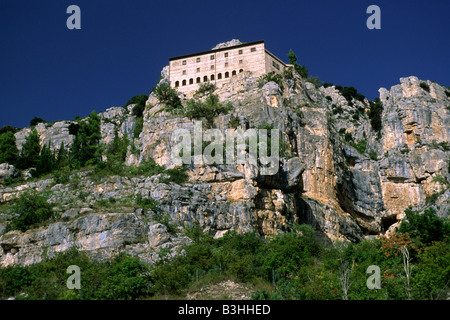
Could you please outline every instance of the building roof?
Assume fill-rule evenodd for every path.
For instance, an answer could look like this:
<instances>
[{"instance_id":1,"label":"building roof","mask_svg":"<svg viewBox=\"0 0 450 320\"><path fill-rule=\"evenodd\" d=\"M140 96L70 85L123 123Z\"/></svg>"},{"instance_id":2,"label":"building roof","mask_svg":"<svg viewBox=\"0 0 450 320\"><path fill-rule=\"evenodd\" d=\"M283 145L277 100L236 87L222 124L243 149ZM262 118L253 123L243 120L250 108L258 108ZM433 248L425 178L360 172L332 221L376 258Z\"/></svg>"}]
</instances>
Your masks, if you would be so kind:
<instances>
[{"instance_id":1,"label":"building roof","mask_svg":"<svg viewBox=\"0 0 450 320\"><path fill-rule=\"evenodd\" d=\"M169 58L169 61L171 61L186 58L201 55L212 53L229 50L230 49L234 49L249 46L264 43L264 40L259 40L261 41L258 41L247 43L242 44L234 46L220 48L218 49L200 52L186 55Z\"/></svg>"}]
</instances>

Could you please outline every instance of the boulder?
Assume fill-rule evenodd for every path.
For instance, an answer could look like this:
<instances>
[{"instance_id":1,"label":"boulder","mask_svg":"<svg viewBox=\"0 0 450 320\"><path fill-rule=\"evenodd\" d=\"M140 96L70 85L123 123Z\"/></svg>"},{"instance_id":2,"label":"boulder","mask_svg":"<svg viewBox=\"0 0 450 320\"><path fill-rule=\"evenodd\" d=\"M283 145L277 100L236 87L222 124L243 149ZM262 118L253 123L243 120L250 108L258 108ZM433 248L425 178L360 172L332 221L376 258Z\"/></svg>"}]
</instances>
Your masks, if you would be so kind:
<instances>
[{"instance_id":1,"label":"boulder","mask_svg":"<svg viewBox=\"0 0 450 320\"><path fill-rule=\"evenodd\" d=\"M14 166L7 163L2 163L4 164L0 164L0 180L3 180L9 178L15 178L19 176L19 174L15 167Z\"/></svg>"}]
</instances>

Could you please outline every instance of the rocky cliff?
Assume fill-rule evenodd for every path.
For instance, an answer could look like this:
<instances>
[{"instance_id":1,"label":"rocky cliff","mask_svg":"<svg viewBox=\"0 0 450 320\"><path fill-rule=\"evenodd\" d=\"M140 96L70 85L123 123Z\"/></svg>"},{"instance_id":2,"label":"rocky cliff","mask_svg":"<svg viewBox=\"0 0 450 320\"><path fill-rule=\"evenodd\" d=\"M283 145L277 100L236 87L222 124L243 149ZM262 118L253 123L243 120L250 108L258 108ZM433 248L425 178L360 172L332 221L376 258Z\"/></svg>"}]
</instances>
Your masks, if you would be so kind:
<instances>
[{"instance_id":1,"label":"rocky cliff","mask_svg":"<svg viewBox=\"0 0 450 320\"><path fill-rule=\"evenodd\" d=\"M245 72L234 76L234 80L215 91L221 101L233 103L233 112L214 118L214 126L223 132L232 126L240 129L256 128L263 123L280 130L283 150L276 175L262 175L259 168L247 161L243 164L203 165L188 164L189 181L180 185L160 178L165 174L135 177L109 176L93 178L87 170L72 173L67 183L57 184L52 177L0 189L0 265L35 263L54 253L75 246L97 259L106 259L119 252L124 251L150 262L154 262L162 248L174 249L190 240L180 232L198 222L204 231L220 238L228 229L240 232L255 231L264 236L285 231L294 223L306 223L314 226L318 238L324 241L345 240L357 242L367 237L391 232L404 217L404 208L429 205L432 195L439 216L448 216L450 200L449 182L449 104L448 89L434 82L420 80L416 77L400 78L400 84L389 89L379 89L382 106L380 133L373 130L368 114L371 105L367 99L348 99L334 86L320 87L295 76L262 85L255 76ZM128 152L126 165L136 166L151 158L159 165L171 168L175 166L171 154L174 144L170 136L174 130L182 128L192 132L194 128L193 120L167 112L164 105L151 93L143 118L143 130L138 138L132 137L137 119L131 114L132 106L111 108L100 114L102 142L107 145L117 132L119 136L128 135L138 152ZM5 227L12 218L6 209L11 201L27 190L35 190L44 195L60 214L60 220L25 232L13 231L5 232ZM70 120L52 124L38 124L37 129L43 143L58 148L62 142L70 148L74 138L69 132ZM158 215L150 209L143 209L132 200L138 197L158 202L160 211ZM30 128L26 128L16 133L19 150ZM161 222L161 215L169 218ZM187 98L181 96L184 105Z\"/></svg>"}]
</instances>

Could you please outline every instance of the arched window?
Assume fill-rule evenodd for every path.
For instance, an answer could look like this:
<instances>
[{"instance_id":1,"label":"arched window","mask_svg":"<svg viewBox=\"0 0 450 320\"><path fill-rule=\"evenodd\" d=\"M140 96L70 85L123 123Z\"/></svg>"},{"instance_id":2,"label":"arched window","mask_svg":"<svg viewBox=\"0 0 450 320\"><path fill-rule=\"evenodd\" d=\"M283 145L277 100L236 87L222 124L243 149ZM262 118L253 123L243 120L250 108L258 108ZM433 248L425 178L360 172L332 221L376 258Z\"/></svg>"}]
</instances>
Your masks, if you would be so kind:
<instances>
[{"instance_id":1,"label":"arched window","mask_svg":"<svg viewBox=\"0 0 450 320\"><path fill-rule=\"evenodd\" d=\"M201 82L201 78L199 77L196 78L196 83L200 83Z\"/></svg>"},{"instance_id":2,"label":"arched window","mask_svg":"<svg viewBox=\"0 0 450 320\"><path fill-rule=\"evenodd\" d=\"M183 80L182 82L182 86L185 86L186 84L186 80Z\"/></svg>"},{"instance_id":3,"label":"arched window","mask_svg":"<svg viewBox=\"0 0 450 320\"><path fill-rule=\"evenodd\" d=\"M229 78L229 72L225 72L225 78Z\"/></svg>"},{"instance_id":4,"label":"arched window","mask_svg":"<svg viewBox=\"0 0 450 320\"><path fill-rule=\"evenodd\" d=\"M192 78L190 79L189 80L189 84L193 84L194 82Z\"/></svg>"},{"instance_id":5,"label":"arched window","mask_svg":"<svg viewBox=\"0 0 450 320\"><path fill-rule=\"evenodd\" d=\"M232 71L232 76L235 76L236 75L236 71L234 71L236 70Z\"/></svg>"},{"instance_id":6,"label":"arched window","mask_svg":"<svg viewBox=\"0 0 450 320\"><path fill-rule=\"evenodd\" d=\"M208 77L206 75L205 77L204 75L203 82L207 82L208 81Z\"/></svg>"},{"instance_id":7,"label":"arched window","mask_svg":"<svg viewBox=\"0 0 450 320\"><path fill-rule=\"evenodd\" d=\"M211 75L210 79L213 81L214 79L215 81L215 76L214 75L215 74Z\"/></svg>"},{"instance_id":8,"label":"arched window","mask_svg":"<svg viewBox=\"0 0 450 320\"><path fill-rule=\"evenodd\" d=\"M176 81L175 83L175 87L179 87L179 81Z\"/></svg>"},{"instance_id":9,"label":"arched window","mask_svg":"<svg viewBox=\"0 0 450 320\"><path fill-rule=\"evenodd\" d=\"M220 72L218 75L218 80L222 79L222 75Z\"/></svg>"},{"instance_id":10,"label":"arched window","mask_svg":"<svg viewBox=\"0 0 450 320\"><path fill-rule=\"evenodd\" d=\"M245 70L241 69L240 68L239 73L241 73Z\"/></svg>"}]
</instances>

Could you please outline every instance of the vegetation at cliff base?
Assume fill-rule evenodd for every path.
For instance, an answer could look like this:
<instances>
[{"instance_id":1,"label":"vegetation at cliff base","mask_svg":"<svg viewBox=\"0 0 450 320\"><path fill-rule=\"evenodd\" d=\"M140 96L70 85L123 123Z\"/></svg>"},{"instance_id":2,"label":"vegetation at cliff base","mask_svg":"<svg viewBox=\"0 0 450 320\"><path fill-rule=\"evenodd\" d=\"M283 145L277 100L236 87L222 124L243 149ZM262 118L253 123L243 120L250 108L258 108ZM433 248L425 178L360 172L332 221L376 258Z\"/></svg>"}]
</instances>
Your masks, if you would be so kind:
<instances>
[{"instance_id":1,"label":"vegetation at cliff base","mask_svg":"<svg viewBox=\"0 0 450 320\"><path fill-rule=\"evenodd\" d=\"M12 266L0 269L0 297L5 298L12 296L22 299L132 299L172 297L183 299L192 288L227 279L254 285L253 299L291 299L312 300L347 299L351 300L370 299L446 299L450 277L450 236L448 219L438 218L433 211L428 211L423 215L407 212L408 220L403 222L398 232L390 236L354 243L321 244L316 241L314 229L307 225L294 225L291 231L275 235L263 240L255 231L242 234L230 231L218 240L202 232L198 224L184 230L185 235L192 239L192 243L183 246L174 257L169 249L160 249L158 261L151 266L137 259L121 253L110 261L100 262L90 260L85 253L73 249L54 255L43 262L24 267ZM66 286L66 268L70 265L78 265L82 271L81 289L68 290ZM381 288L369 289L367 285L367 267L377 265L381 271Z\"/></svg>"}]
</instances>

